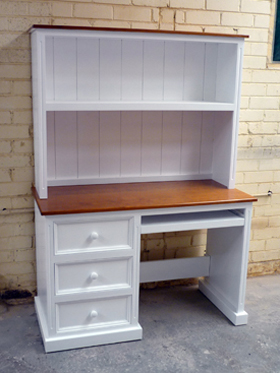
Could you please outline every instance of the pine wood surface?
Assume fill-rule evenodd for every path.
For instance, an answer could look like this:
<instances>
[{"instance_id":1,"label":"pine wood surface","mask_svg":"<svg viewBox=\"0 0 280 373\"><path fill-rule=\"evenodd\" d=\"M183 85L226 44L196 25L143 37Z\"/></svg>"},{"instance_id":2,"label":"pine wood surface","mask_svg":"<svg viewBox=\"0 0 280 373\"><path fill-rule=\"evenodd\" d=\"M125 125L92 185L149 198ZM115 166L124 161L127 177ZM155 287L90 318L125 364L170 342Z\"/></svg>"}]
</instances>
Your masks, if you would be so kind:
<instances>
[{"instance_id":1,"label":"pine wood surface","mask_svg":"<svg viewBox=\"0 0 280 373\"><path fill-rule=\"evenodd\" d=\"M237 34L210 33L202 32L182 31L168 30L170 31L164 30L142 29L131 29L121 28L99 27L76 26L62 25L51 25L35 24L29 29L29 33L30 32L36 29L51 29L71 30L97 31L105 31L128 32L136 32L161 34L196 35L211 36L228 37L245 38L249 38L249 35Z\"/></svg>"},{"instance_id":2,"label":"pine wood surface","mask_svg":"<svg viewBox=\"0 0 280 373\"><path fill-rule=\"evenodd\" d=\"M34 186L33 193L42 215L73 214L79 213L102 212L134 210L193 206L217 204L221 204L251 202L258 201L255 197L249 195L237 189L228 189L224 186L212 180L197 180L193 181L174 181L162 182L130 183L72 186L68 186L48 187L48 199L40 199Z\"/></svg>"}]
</instances>

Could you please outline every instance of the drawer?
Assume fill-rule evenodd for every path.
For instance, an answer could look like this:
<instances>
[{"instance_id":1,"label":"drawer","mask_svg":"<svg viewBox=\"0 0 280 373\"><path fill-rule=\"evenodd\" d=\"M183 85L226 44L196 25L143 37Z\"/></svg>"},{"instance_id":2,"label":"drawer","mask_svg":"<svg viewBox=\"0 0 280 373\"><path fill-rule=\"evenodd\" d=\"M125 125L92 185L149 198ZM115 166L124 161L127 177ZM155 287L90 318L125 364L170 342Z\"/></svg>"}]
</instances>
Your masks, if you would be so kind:
<instances>
[{"instance_id":1,"label":"drawer","mask_svg":"<svg viewBox=\"0 0 280 373\"><path fill-rule=\"evenodd\" d=\"M79 222L63 221L54 221L54 239L55 253L79 252L84 251L116 247L117 248L124 248L131 247L131 230L130 228L132 219L125 219L121 220L88 221Z\"/></svg>"},{"instance_id":2,"label":"drawer","mask_svg":"<svg viewBox=\"0 0 280 373\"><path fill-rule=\"evenodd\" d=\"M57 331L70 331L79 330L86 331L86 329L92 330L92 328L103 328L123 325L130 323L131 307L131 296L123 296L121 297L107 298L82 302L80 301L68 303L59 303L56 305L57 327Z\"/></svg>"},{"instance_id":3,"label":"drawer","mask_svg":"<svg viewBox=\"0 0 280 373\"><path fill-rule=\"evenodd\" d=\"M132 258L117 258L113 260L91 261L68 264L55 264L55 281L56 295L77 292L84 292L98 290L105 290L109 289L131 287L132 267Z\"/></svg>"}]
</instances>

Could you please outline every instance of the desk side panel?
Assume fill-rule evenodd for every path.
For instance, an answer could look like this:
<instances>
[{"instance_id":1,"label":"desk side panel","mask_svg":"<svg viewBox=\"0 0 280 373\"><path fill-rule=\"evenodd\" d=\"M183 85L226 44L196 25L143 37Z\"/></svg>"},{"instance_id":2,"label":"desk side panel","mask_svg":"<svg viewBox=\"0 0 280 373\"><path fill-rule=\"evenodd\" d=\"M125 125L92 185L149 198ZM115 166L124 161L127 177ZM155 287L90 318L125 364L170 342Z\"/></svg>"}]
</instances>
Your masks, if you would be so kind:
<instances>
[{"instance_id":1,"label":"desk side panel","mask_svg":"<svg viewBox=\"0 0 280 373\"><path fill-rule=\"evenodd\" d=\"M35 203L35 218L36 240L36 251L37 273L37 293L36 302L40 304L40 319L44 320L45 324L49 320L50 314L48 311L50 306L50 296L48 288L49 276L49 257L47 239L47 231L46 218L41 215L36 202Z\"/></svg>"}]
</instances>

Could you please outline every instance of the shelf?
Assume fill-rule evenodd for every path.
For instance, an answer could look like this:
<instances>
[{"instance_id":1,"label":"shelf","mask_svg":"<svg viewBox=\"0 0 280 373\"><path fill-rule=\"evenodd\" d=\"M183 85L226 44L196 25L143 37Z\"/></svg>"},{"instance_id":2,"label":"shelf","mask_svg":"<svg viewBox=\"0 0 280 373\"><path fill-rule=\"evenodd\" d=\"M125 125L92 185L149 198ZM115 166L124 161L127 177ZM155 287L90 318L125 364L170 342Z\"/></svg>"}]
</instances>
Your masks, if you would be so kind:
<instances>
[{"instance_id":1,"label":"shelf","mask_svg":"<svg viewBox=\"0 0 280 373\"><path fill-rule=\"evenodd\" d=\"M196 101L144 101L140 102L118 101L105 101L101 102L79 101L48 101L45 106L46 111L159 111L210 111L235 111L235 104L231 103L218 102Z\"/></svg>"},{"instance_id":2,"label":"shelf","mask_svg":"<svg viewBox=\"0 0 280 373\"><path fill-rule=\"evenodd\" d=\"M228 227L244 226L244 217L238 215L231 211L211 211L213 212L190 213L186 213L167 215L161 215L143 216L141 226L141 233L144 234L156 233L165 232L182 231L191 230L206 229Z\"/></svg>"}]
</instances>

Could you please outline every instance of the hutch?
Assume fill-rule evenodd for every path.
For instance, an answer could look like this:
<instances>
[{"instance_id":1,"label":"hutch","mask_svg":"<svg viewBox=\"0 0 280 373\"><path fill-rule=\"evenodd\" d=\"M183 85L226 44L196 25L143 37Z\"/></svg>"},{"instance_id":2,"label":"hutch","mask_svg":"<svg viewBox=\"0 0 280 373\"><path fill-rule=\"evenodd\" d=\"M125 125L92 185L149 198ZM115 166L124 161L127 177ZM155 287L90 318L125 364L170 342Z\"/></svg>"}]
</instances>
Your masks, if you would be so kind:
<instances>
[{"instance_id":1,"label":"hutch","mask_svg":"<svg viewBox=\"0 0 280 373\"><path fill-rule=\"evenodd\" d=\"M235 189L235 171L238 133L238 122L244 36L134 30L38 26L31 28L35 165L35 208L38 294L35 303L46 352L140 339L143 331L138 321L139 283L144 282L193 277L201 277L200 290L236 325L248 323L244 305L252 204L255 198ZM206 255L202 257L146 262L140 263L140 234L189 230L208 229Z\"/></svg>"}]
</instances>

